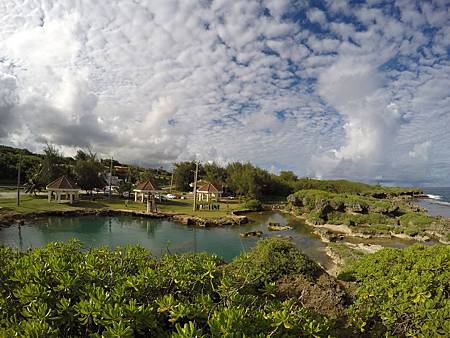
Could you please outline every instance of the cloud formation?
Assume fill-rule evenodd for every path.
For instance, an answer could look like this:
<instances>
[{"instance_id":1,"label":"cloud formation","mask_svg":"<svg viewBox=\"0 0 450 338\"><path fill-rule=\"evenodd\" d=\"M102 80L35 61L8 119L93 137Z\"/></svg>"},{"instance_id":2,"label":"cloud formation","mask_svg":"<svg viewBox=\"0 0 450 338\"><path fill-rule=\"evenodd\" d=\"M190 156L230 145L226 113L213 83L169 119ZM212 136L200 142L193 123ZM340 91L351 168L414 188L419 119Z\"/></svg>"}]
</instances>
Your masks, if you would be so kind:
<instances>
[{"instance_id":1,"label":"cloud formation","mask_svg":"<svg viewBox=\"0 0 450 338\"><path fill-rule=\"evenodd\" d=\"M446 168L450 163L450 96L448 91L450 80L450 10L448 2L372 1L362 4L326 1L310 6L299 1L283 0L128 1L4 0L0 5L0 142L39 150L45 142L52 142L70 155L78 147L90 147L104 156L112 155L120 160L153 165L194 158L220 161L249 160L272 170L289 169L303 176L348 177L364 180L383 179L396 181L441 183L450 178Z\"/></svg>"}]
</instances>

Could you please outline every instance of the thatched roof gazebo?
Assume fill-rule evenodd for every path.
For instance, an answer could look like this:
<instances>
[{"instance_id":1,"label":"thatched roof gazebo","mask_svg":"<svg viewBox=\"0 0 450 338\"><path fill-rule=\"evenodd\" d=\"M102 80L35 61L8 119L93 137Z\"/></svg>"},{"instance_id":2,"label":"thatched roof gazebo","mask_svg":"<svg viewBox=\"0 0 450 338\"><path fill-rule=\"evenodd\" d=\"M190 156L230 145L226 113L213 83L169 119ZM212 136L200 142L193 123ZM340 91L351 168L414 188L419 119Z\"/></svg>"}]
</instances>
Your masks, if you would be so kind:
<instances>
[{"instance_id":1,"label":"thatched roof gazebo","mask_svg":"<svg viewBox=\"0 0 450 338\"><path fill-rule=\"evenodd\" d=\"M71 204L75 201L79 201L79 193L80 189L77 184L71 181L67 176L64 175L49 183L46 188L48 191L48 202L51 202L52 196L55 192L55 201L58 203L64 202L68 202Z\"/></svg>"}]
</instances>

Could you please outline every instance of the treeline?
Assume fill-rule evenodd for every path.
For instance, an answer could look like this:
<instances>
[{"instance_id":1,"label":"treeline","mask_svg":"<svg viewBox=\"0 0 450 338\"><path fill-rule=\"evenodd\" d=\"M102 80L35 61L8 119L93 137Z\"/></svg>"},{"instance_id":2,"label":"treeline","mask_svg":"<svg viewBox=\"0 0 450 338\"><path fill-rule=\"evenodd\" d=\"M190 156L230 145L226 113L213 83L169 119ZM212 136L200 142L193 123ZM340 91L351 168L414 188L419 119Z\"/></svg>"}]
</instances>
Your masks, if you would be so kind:
<instances>
[{"instance_id":1,"label":"treeline","mask_svg":"<svg viewBox=\"0 0 450 338\"><path fill-rule=\"evenodd\" d=\"M0 146L0 183L5 184L15 184L17 179L19 159L20 160L21 172L21 181L25 186L28 192L32 193L42 190L49 183L60 176L65 175L76 181L79 186L84 190L91 191L95 188L102 188L106 186L108 182L107 175L109 174L111 163L111 159L101 159L93 151L78 150L74 157L64 157L58 149L51 145L47 145L42 154L35 154L25 149L21 149L4 146ZM116 160L112 160L112 176L116 175L121 177L122 181L120 189L126 191L130 190L133 184L140 180L150 179L154 180L157 185L168 185L170 182L170 173L161 168L145 168L137 166L122 164Z\"/></svg>"},{"instance_id":2,"label":"treeline","mask_svg":"<svg viewBox=\"0 0 450 338\"><path fill-rule=\"evenodd\" d=\"M226 191L237 196L244 196L258 200L273 197L285 197L294 192L302 190L318 190L331 192L340 194L345 193L363 195L367 195L380 198L405 194L416 194L421 193L420 189L403 188L395 187L385 187L378 185L373 185L345 180L322 180L307 178L299 178L291 171L282 171L278 174L274 174L248 163L234 162L224 166L213 163L199 164L199 179L213 183L219 186L224 186ZM194 161L176 163L173 171L175 188L180 191L192 191L192 186L196 165Z\"/></svg>"},{"instance_id":3,"label":"treeline","mask_svg":"<svg viewBox=\"0 0 450 338\"><path fill-rule=\"evenodd\" d=\"M212 183L229 194L258 200L285 197L297 191L314 189L338 193L346 193L368 195L381 198L395 195L420 193L419 189L391 188L344 180L319 180L307 178L299 178L291 171L282 171L278 174L271 173L250 163L234 162L224 166L213 163L199 163L198 179ZM101 188L106 185L106 175L110 171L111 159L101 159L94 153L90 151L79 150L75 157L65 157L53 146L47 145L43 154L34 154L24 149L18 149L4 146L0 146L0 183L7 184L15 184L17 177L17 167L20 155L22 172L21 179L33 191L41 189L54 179L63 174L67 175L77 181L81 188L89 191L95 188ZM120 191L131 191L133 184L141 180L151 179L160 187L169 186L172 179L170 173L162 168L146 168L124 164L114 160L112 164L112 174L122 177ZM192 191L192 185L197 164L193 161L175 163L173 170L173 184L178 191L185 192Z\"/></svg>"},{"instance_id":4,"label":"treeline","mask_svg":"<svg viewBox=\"0 0 450 338\"><path fill-rule=\"evenodd\" d=\"M218 187L224 187L225 191L231 194L239 196L243 196L256 199L261 199L273 197L285 197L294 191L296 182L298 178L292 171L282 171L279 175L273 174L250 163L233 162L224 167L214 163L199 164L198 179L210 182L214 184ZM197 164L193 161L176 163L173 170L173 181L176 189L180 191L192 191L192 184L194 180L194 174Z\"/></svg>"}]
</instances>

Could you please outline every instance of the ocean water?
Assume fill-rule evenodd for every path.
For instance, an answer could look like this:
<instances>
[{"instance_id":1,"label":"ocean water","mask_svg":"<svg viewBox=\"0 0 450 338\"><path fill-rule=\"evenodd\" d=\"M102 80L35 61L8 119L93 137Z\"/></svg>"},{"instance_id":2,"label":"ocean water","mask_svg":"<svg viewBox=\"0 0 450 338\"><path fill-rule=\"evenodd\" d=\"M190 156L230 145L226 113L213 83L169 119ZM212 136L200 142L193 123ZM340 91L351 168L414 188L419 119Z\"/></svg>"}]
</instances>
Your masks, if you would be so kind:
<instances>
[{"instance_id":1,"label":"ocean water","mask_svg":"<svg viewBox=\"0 0 450 338\"><path fill-rule=\"evenodd\" d=\"M435 216L439 216L450 217L450 187L427 187L423 189L424 193L428 195L428 199L419 199L418 202L421 206L427 209L429 214Z\"/></svg>"}]
</instances>

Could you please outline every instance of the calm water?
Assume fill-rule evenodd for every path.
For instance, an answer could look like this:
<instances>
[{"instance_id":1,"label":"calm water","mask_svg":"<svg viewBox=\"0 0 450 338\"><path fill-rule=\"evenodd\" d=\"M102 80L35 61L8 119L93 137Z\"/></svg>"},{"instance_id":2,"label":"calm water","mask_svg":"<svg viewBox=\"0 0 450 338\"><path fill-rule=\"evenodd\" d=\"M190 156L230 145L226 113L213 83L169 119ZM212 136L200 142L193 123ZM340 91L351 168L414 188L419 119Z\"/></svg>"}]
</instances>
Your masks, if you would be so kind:
<instances>
[{"instance_id":1,"label":"calm water","mask_svg":"<svg viewBox=\"0 0 450 338\"><path fill-rule=\"evenodd\" d=\"M421 206L427 209L430 215L439 216L450 217L450 187L434 187L432 188L423 188L424 192L428 195L429 199L419 199L418 202Z\"/></svg>"},{"instance_id":2,"label":"calm water","mask_svg":"<svg viewBox=\"0 0 450 338\"><path fill-rule=\"evenodd\" d=\"M88 247L95 246L107 246L113 248L117 246L125 246L129 244L139 244L148 249L157 256L167 252L177 253L205 251L219 255L226 260L230 260L242 252L255 245L257 238L240 238L240 232L259 230L263 231L265 237L281 235L289 235L293 237L293 242L305 253L326 267L330 266L330 261L324 252L325 244L320 241L303 222L290 216L277 213L256 213L249 216L255 221L247 225L205 229L188 227L175 222L127 216L119 217L102 217L94 216L72 217L49 217L20 227L14 226L0 230L0 244L25 249L31 247L39 247L53 241L67 241L76 237ZM293 230L276 232L267 232L267 225L270 221L293 226Z\"/></svg>"}]
</instances>

